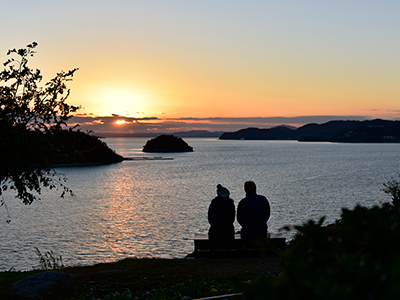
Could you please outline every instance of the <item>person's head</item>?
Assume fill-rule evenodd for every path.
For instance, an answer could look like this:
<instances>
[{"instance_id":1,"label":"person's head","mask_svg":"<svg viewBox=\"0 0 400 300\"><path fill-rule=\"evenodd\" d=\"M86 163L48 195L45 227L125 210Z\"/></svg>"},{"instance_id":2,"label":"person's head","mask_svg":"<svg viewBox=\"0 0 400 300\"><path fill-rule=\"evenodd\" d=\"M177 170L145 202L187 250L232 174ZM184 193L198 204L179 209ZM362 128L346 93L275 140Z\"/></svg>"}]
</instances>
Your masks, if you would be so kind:
<instances>
[{"instance_id":1,"label":"person's head","mask_svg":"<svg viewBox=\"0 0 400 300\"><path fill-rule=\"evenodd\" d=\"M220 184L218 184L217 187L217 195L223 197L229 197L230 193L228 189L224 187Z\"/></svg>"},{"instance_id":2,"label":"person's head","mask_svg":"<svg viewBox=\"0 0 400 300\"><path fill-rule=\"evenodd\" d=\"M256 184L252 181L246 181L244 185L244 189L246 193L252 194L256 193Z\"/></svg>"}]
</instances>

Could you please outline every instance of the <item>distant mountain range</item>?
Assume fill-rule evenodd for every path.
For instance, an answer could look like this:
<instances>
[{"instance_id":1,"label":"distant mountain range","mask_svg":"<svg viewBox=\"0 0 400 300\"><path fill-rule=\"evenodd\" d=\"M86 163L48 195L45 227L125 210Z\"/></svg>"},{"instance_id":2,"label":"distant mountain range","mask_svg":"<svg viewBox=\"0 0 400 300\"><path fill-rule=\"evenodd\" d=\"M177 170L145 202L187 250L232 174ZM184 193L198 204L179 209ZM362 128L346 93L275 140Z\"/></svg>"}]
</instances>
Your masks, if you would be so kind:
<instances>
[{"instance_id":1,"label":"distant mountain range","mask_svg":"<svg viewBox=\"0 0 400 300\"><path fill-rule=\"evenodd\" d=\"M104 137L147 137L151 138L152 137L156 137L165 134L172 135L183 138L191 137L204 138L210 138L214 137L216 138L220 137L223 133L222 131L210 132L211 131L199 130L194 130L192 131L185 131L170 133L159 133L161 132L155 133L100 133L99 136Z\"/></svg>"},{"instance_id":2,"label":"distant mountain range","mask_svg":"<svg viewBox=\"0 0 400 300\"><path fill-rule=\"evenodd\" d=\"M283 125L267 129L253 128L244 129L234 132L226 132L221 135L219 139L226 140L287 140L310 141L340 142L345 143L400 143L400 121L395 121L376 119L375 120L359 121L332 121L321 124L311 123L298 128Z\"/></svg>"}]
</instances>

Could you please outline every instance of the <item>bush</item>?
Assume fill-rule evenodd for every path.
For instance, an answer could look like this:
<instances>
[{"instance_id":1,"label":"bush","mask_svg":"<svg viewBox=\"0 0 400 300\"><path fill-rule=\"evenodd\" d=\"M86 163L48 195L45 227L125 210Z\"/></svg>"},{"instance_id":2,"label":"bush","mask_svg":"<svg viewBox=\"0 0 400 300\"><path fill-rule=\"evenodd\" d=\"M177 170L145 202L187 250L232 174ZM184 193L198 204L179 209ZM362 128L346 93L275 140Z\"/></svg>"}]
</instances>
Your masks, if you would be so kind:
<instances>
[{"instance_id":1,"label":"bush","mask_svg":"<svg viewBox=\"0 0 400 300\"><path fill-rule=\"evenodd\" d=\"M294 227L298 232L294 240L288 245L287 249L282 255L282 261L285 271L276 278L262 278L259 282L243 288L248 299L371 299L397 299L400 292L400 232L400 211L396 201L392 204L386 203L369 208L358 205L353 209L342 209L341 219L334 224L323 226L324 218L316 222L311 220L304 225Z\"/></svg>"}]
</instances>

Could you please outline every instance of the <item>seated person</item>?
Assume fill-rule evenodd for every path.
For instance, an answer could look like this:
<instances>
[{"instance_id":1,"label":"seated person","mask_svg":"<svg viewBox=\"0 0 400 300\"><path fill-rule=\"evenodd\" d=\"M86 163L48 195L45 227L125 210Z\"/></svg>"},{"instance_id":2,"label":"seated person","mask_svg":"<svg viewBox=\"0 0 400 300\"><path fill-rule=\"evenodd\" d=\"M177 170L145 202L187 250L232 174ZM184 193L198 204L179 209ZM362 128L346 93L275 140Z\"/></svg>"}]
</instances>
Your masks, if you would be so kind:
<instances>
[{"instance_id":1,"label":"seated person","mask_svg":"<svg viewBox=\"0 0 400 300\"><path fill-rule=\"evenodd\" d=\"M212 200L208 210L208 221L211 226L208 234L210 240L217 241L226 241L234 239L234 226L233 224L235 220L235 208L234 201L229 197L230 193L226 188L219 184L217 186L217 197Z\"/></svg>"},{"instance_id":2,"label":"seated person","mask_svg":"<svg viewBox=\"0 0 400 300\"><path fill-rule=\"evenodd\" d=\"M237 210L237 217L238 223L242 226L241 233L241 238L244 240L251 240L259 238L267 238L268 230L267 222L270 216L270 205L266 197L261 195L257 195L256 190L256 184L252 181L246 181L244 185L244 189L246 193L246 197L239 202Z\"/></svg>"}]
</instances>

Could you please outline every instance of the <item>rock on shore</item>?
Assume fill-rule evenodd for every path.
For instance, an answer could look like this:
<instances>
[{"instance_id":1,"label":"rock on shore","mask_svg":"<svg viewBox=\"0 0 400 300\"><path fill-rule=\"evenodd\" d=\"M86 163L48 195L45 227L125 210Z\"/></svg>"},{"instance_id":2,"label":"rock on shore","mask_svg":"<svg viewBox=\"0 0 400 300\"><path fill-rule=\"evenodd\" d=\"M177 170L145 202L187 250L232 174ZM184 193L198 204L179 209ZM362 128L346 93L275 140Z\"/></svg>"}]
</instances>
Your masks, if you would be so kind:
<instances>
[{"instance_id":1,"label":"rock on shore","mask_svg":"<svg viewBox=\"0 0 400 300\"><path fill-rule=\"evenodd\" d=\"M14 283L12 285L9 292L10 296L30 299L34 299L43 298L48 290L54 283L68 279L68 278L77 277L76 275L66 273L62 272L50 271L39 273L29 277L25 278Z\"/></svg>"}]
</instances>

